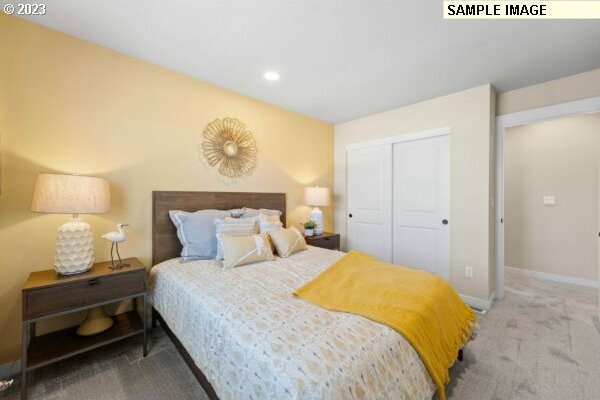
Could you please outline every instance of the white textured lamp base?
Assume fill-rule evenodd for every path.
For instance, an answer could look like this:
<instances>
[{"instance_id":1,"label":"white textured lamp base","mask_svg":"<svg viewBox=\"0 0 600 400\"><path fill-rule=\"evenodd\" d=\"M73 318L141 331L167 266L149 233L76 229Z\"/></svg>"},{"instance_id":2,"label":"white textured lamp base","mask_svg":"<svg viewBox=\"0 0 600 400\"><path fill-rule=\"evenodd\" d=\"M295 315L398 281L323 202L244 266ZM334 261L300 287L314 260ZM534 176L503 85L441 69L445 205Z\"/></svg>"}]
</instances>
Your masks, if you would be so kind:
<instances>
[{"instance_id":1,"label":"white textured lamp base","mask_svg":"<svg viewBox=\"0 0 600 400\"><path fill-rule=\"evenodd\" d=\"M66 223L59 227L56 244L55 259L55 268L58 273L64 275L75 274L87 271L91 268L94 262L94 252L93 233L90 225L78 218L73 218Z\"/></svg>"},{"instance_id":2,"label":"white textured lamp base","mask_svg":"<svg viewBox=\"0 0 600 400\"><path fill-rule=\"evenodd\" d=\"M315 223L315 225L314 234L319 235L323 234L324 230L323 225L323 215L321 210L317 207L315 207L312 211L310 215L310 217L311 221Z\"/></svg>"}]
</instances>

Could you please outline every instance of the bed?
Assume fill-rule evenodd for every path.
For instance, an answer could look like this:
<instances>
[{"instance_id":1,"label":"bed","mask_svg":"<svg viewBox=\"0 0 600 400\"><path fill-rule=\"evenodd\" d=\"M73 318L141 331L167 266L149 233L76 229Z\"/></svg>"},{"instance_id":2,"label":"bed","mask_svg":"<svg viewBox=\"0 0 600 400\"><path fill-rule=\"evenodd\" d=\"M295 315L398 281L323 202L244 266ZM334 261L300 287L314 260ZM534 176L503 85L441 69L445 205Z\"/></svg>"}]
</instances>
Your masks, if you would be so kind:
<instances>
[{"instance_id":1,"label":"bed","mask_svg":"<svg viewBox=\"0 0 600 400\"><path fill-rule=\"evenodd\" d=\"M227 209L243 207L279 209L283 211L282 220L285 224L285 195L273 193L153 192L153 266L149 278L150 297L153 303L153 320L159 321L210 398L217 399L431 399L435 386L417 353L404 337L388 327L355 315L329 311L294 297L291 293L344 255L340 252L312 247L291 256L222 271L215 260L208 260L179 263L178 256L181 248L168 215L170 209L189 211L208 208Z\"/></svg>"}]
</instances>

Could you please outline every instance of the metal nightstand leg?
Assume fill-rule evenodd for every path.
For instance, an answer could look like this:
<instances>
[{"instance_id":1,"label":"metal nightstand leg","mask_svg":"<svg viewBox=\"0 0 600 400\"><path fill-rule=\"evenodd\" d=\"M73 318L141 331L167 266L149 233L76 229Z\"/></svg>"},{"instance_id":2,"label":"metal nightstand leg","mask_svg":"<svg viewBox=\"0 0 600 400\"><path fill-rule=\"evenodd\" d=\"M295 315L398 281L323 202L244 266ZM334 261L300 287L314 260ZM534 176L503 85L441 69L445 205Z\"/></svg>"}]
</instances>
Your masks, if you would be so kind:
<instances>
[{"instance_id":1,"label":"metal nightstand leg","mask_svg":"<svg viewBox=\"0 0 600 400\"><path fill-rule=\"evenodd\" d=\"M21 400L27 400L27 353L29 342L29 323L23 321L22 326L22 344L21 367Z\"/></svg>"},{"instance_id":2,"label":"metal nightstand leg","mask_svg":"<svg viewBox=\"0 0 600 400\"><path fill-rule=\"evenodd\" d=\"M142 298L143 303L142 305L142 309L143 329L144 329L143 334L143 357L146 357L148 353L147 346L147 307L146 294L144 294Z\"/></svg>"}]
</instances>

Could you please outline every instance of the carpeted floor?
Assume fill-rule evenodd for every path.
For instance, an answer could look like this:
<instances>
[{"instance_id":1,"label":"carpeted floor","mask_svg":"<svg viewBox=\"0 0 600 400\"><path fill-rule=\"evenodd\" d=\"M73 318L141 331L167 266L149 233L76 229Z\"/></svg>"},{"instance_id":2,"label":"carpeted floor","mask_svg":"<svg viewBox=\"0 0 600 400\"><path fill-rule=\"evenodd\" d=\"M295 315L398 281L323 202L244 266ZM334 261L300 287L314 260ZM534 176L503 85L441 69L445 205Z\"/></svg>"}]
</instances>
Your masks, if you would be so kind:
<instances>
[{"instance_id":1,"label":"carpeted floor","mask_svg":"<svg viewBox=\"0 0 600 400\"><path fill-rule=\"evenodd\" d=\"M447 391L449 399L464 400L524 400L533 399L556 400L600 400L600 329L599 290L531 278L518 273L506 271L505 299L497 302L489 313L481 317L479 330L475 339L469 344L464 363L456 363L451 371L452 379Z\"/></svg>"},{"instance_id":2,"label":"carpeted floor","mask_svg":"<svg viewBox=\"0 0 600 400\"><path fill-rule=\"evenodd\" d=\"M465 352L465 361L456 364L451 371L452 380L447 389L448 398L455 400L503 400L507 399L582 400L600 400L600 327L599 290L533 279L511 271L506 273L506 298L496 303L493 309L485 315L480 316L478 333ZM139 339L131 339L37 370L30 374L29 398L49 400L84 399L88 400L157 399L206 399L205 395L160 327L150 334L150 355L142 359ZM13 387L0 395L2 399L19 400L19 382L15 381Z\"/></svg>"}]
</instances>

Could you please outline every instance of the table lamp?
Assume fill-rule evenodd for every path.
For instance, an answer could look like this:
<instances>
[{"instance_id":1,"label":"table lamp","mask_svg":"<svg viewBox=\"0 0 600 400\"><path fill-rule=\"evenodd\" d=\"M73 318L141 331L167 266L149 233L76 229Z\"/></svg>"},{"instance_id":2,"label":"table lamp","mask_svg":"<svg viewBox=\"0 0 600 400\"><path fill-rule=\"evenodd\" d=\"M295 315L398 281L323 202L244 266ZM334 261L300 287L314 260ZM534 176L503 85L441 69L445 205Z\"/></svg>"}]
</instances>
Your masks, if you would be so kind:
<instances>
[{"instance_id":1,"label":"table lamp","mask_svg":"<svg viewBox=\"0 0 600 400\"><path fill-rule=\"evenodd\" d=\"M103 178L86 176L40 173L37 178L31 208L33 212L64 214L72 214L72 218L59 227L57 235L54 266L57 272L62 275L71 275L85 272L92 268L94 261L94 250L93 233L90 225L79 218L79 214L105 213L110 211L110 195L108 181ZM102 306L89 309L85 319L79 326L77 333L83 336L91 336L106 330L112 326L114 322L105 312Z\"/></svg>"},{"instance_id":2,"label":"table lamp","mask_svg":"<svg viewBox=\"0 0 600 400\"><path fill-rule=\"evenodd\" d=\"M79 218L79 214L105 213L110 211L110 201L109 186L107 180L103 178L86 176L40 173L37 178L31 207L31 211L43 213L66 214L72 214L72 218L59 227L56 243L55 258L55 270L62 275L67 275L81 273L89 270L94 262L94 246L92 229L90 225Z\"/></svg>"},{"instance_id":3,"label":"table lamp","mask_svg":"<svg viewBox=\"0 0 600 400\"><path fill-rule=\"evenodd\" d=\"M319 235L323 234L323 216L322 211L317 207L322 206L329 206L330 202L330 196L329 189L325 187L313 186L315 187L306 187L304 191L304 204L315 206L310 215L310 219L315 223L315 234Z\"/></svg>"}]
</instances>

